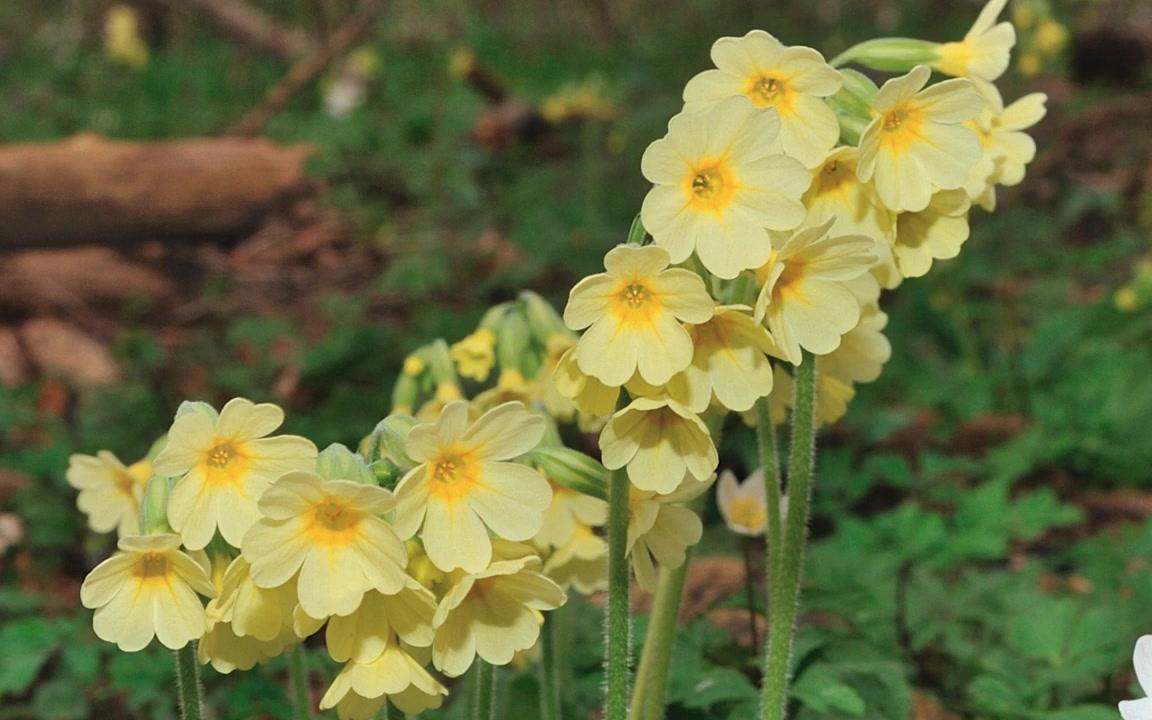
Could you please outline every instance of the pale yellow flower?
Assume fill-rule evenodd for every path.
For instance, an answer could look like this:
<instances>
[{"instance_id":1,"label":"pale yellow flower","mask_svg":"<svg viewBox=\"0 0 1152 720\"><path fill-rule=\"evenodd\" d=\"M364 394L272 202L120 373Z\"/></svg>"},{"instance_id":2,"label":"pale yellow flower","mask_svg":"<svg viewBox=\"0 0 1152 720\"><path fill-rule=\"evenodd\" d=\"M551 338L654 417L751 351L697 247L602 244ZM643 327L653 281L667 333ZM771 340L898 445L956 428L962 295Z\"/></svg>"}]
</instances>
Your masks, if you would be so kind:
<instances>
[{"instance_id":1,"label":"pale yellow flower","mask_svg":"<svg viewBox=\"0 0 1152 720\"><path fill-rule=\"evenodd\" d=\"M834 149L814 171L812 184L802 200L809 211L805 224L814 228L834 219L832 229L837 234L863 235L874 239L878 262L872 269L872 273L884 289L895 289L903 280L896 267L891 251L891 246L895 231L896 215L880 203L871 184L860 181L857 175L858 150L854 147L845 146Z\"/></svg>"},{"instance_id":2,"label":"pale yellow flower","mask_svg":"<svg viewBox=\"0 0 1152 720\"><path fill-rule=\"evenodd\" d=\"M668 495L680 487L686 475L703 482L713 473L718 463L718 454L707 427L697 415L680 403L670 398L639 397L612 416L599 437L603 465L611 471L625 467L630 481L639 490Z\"/></svg>"},{"instance_id":3,"label":"pale yellow flower","mask_svg":"<svg viewBox=\"0 0 1152 720\"><path fill-rule=\"evenodd\" d=\"M740 271L763 264L772 249L764 229L785 230L798 226L804 220L804 209L799 200L810 179L801 162L780 154L776 147L781 125L777 113L758 109L745 97L738 96L725 99L708 111L696 113L684 112L671 119L667 136L652 143L643 154L641 168L645 177L656 186L646 196L641 209L642 222L657 244L667 249L673 263L684 262L694 250L706 269L721 278L734 278Z\"/></svg>"},{"instance_id":4,"label":"pale yellow flower","mask_svg":"<svg viewBox=\"0 0 1152 720\"><path fill-rule=\"evenodd\" d=\"M621 245L608 252L603 261L607 272L583 278L571 291L563 319L571 330L587 329L577 343L573 356L580 370L609 386L621 386L637 372L649 384L662 385L688 365L692 357L691 339L681 323L696 324L707 320L713 315L713 302L699 276L685 269L669 268L669 253L659 246L638 247Z\"/></svg>"},{"instance_id":5,"label":"pale yellow flower","mask_svg":"<svg viewBox=\"0 0 1152 720\"><path fill-rule=\"evenodd\" d=\"M734 95L745 95L758 108L773 108L780 118L779 146L785 154L795 158L809 168L819 164L839 138L840 128L835 114L823 99L838 93L842 83L841 75L828 64L819 52L809 47L785 47L773 36L761 30L754 30L741 37L722 37L712 45L711 58L718 69L704 71L690 80L684 91L685 109L690 112L705 111Z\"/></svg>"},{"instance_id":6,"label":"pale yellow flower","mask_svg":"<svg viewBox=\"0 0 1152 720\"><path fill-rule=\"evenodd\" d=\"M687 549L699 542L702 535L702 524L697 514L684 505L711 487L711 478L704 483L686 477L677 492L663 496L631 488L629 507L629 522L627 534L627 547L638 584L650 593L655 590L657 578L656 566L669 569L679 567L685 560Z\"/></svg>"},{"instance_id":7,"label":"pale yellow flower","mask_svg":"<svg viewBox=\"0 0 1152 720\"><path fill-rule=\"evenodd\" d=\"M713 402L730 410L743 411L750 409L758 398L768 395L772 389L772 373L767 354L775 351L775 345L765 328L752 317L751 308L740 305L717 306L712 320L689 327L694 347L693 361L682 374L687 388L687 404L693 412L703 413Z\"/></svg>"},{"instance_id":8,"label":"pale yellow flower","mask_svg":"<svg viewBox=\"0 0 1152 720\"><path fill-rule=\"evenodd\" d=\"M296 593L303 612L314 618L351 614L359 606L364 594L374 589L386 594L398 593L405 585L407 556L403 545L391 528L379 515L392 509L396 502L392 494L383 488L346 480L325 480L315 473L295 472L283 476L261 498L259 508L263 516L244 537L242 552L250 564L252 580L258 587L275 588L296 578Z\"/></svg>"},{"instance_id":9,"label":"pale yellow flower","mask_svg":"<svg viewBox=\"0 0 1152 720\"><path fill-rule=\"evenodd\" d=\"M340 720L371 720L376 717L386 701L390 701L403 713L414 715L439 707L448 693L447 689L432 677L393 637L379 656L367 662L350 662L345 665L321 700L319 706L321 710L336 708Z\"/></svg>"},{"instance_id":10,"label":"pale yellow flower","mask_svg":"<svg viewBox=\"0 0 1152 720\"><path fill-rule=\"evenodd\" d=\"M591 527L579 524L566 544L556 548L548 558L543 569L544 574L566 590L571 588L584 595L606 590L608 583L608 546L604 539L594 533Z\"/></svg>"},{"instance_id":11,"label":"pale yellow flower","mask_svg":"<svg viewBox=\"0 0 1152 720\"><path fill-rule=\"evenodd\" d=\"M313 467L318 452L314 444L303 437L287 435L266 437L282 424L285 415L278 406L267 403L255 404L245 399L237 398L229 401L219 413L205 403L183 403L169 432L166 445L153 462L155 475L180 478L170 492L167 513L170 526L181 535L184 545L192 551L205 548L217 530L230 545L239 547L245 532L260 518L256 503L269 485L284 473Z\"/></svg>"},{"instance_id":12,"label":"pale yellow flower","mask_svg":"<svg viewBox=\"0 0 1152 720\"><path fill-rule=\"evenodd\" d=\"M1008 21L996 23L1008 0L989 0L962 41L944 43L939 46L937 60L932 64L933 68L946 75L969 78L983 87L988 87L1005 72L1009 63L1011 50L1017 41L1014 27Z\"/></svg>"},{"instance_id":13,"label":"pale yellow flower","mask_svg":"<svg viewBox=\"0 0 1152 720\"><path fill-rule=\"evenodd\" d=\"M406 587L398 593L386 595L375 591L366 593L360 606L350 615L331 617L327 623L325 638L329 655L338 662L369 663L383 653L390 643L396 643L398 638L409 647L427 647L432 644L434 633L432 621L436 606L436 597L427 589L409 577ZM323 620L312 619L311 624L300 617L301 624L308 630L318 629Z\"/></svg>"},{"instance_id":14,"label":"pale yellow flower","mask_svg":"<svg viewBox=\"0 0 1152 720\"><path fill-rule=\"evenodd\" d=\"M495 362L495 354L496 336L492 331L486 328L481 328L451 346L451 357L455 361L459 375L481 382L486 380Z\"/></svg>"},{"instance_id":15,"label":"pale yellow flower","mask_svg":"<svg viewBox=\"0 0 1152 720\"><path fill-rule=\"evenodd\" d=\"M580 528L590 526L601 526L606 523L608 510L606 501L581 493L554 482L550 482L553 494L551 504L545 512L543 523L540 530L532 540L536 545L545 549L564 546L569 543Z\"/></svg>"},{"instance_id":16,"label":"pale yellow flower","mask_svg":"<svg viewBox=\"0 0 1152 720\"><path fill-rule=\"evenodd\" d=\"M535 398L534 387L517 368L506 368L501 371L495 386L484 391L475 396L473 404L477 412L482 412L508 402L518 402L527 406L532 404Z\"/></svg>"},{"instance_id":17,"label":"pale yellow flower","mask_svg":"<svg viewBox=\"0 0 1152 720\"><path fill-rule=\"evenodd\" d=\"M85 579L81 588L81 602L86 608L94 609L93 628L99 639L115 643L124 651L135 651L145 648L155 636L166 648L179 649L203 635L207 628L205 610L197 594L213 597L215 590L204 568L180 549L180 537L171 533L146 536L126 536L119 540L117 553L94 568Z\"/></svg>"},{"instance_id":18,"label":"pale yellow flower","mask_svg":"<svg viewBox=\"0 0 1152 720\"><path fill-rule=\"evenodd\" d=\"M436 423L414 426L407 439L407 454L419 464L406 474L396 488L397 502L394 524L401 537L410 538L423 527L422 541L428 557L443 571L461 568L472 573L485 569L491 560L492 546L487 530L507 540L530 540L540 529L544 512L552 500L548 481L535 469L510 461L531 451L544 436L545 419L528 412L521 403L509 403L493 408L469 425L467 402L448 403Z\"/></svg>"},{"instance_id":19,"label":"pale yellow flower","mask_svg":"<svg viewBox=\"0 0 1152 720\"><path fill-rule=\"evenodd\" d=\"M104 27L104 53L109 59L137 69L147 66L149 58L149 47L140 35L138 14L132 6L120 3L109 8L105 16Z\"/></svg>"},{"instance_id":20,"label":"pale yellow flower","mask_svg":"<svg viewBox=\"0 0 1152 720\"><path fill-rule=\"evenodd\" d=\"M249 670L257 664L279 655L287 648L300 640L294 632L292 613L296 600L294 591L287 586L268 590L256 587L251 581L247 561L238 556L221 569L224 564L222 557L213 563L212 579L218 595L208 602L206 610L208 629L197 645L197 658L203 664L210 664L217 672L228 674L238 669Z\"/></svg>"},{"instance_id":21,"label":"pale yellow flower","mask_svg":"<svg viewBox=\"0 0 1152 720\"><path fill-rule=\"evenodd\" d=\"M898 216L896 237L893 251L900 273L908 278L921 277L931 269L934 260L955 258L969 235L968 213L971 205L967 194L963 189L937 192L927 207L919 212L902 213Z\"/></svg>"},{"instance_id":22,"label":"pale yellow flower","mask_svg":"<svg viewBox=\"0 0 1152 720\"><path fill-rule=\"evenodd\" d=\"M825 356L816 357L816 367L817 371L815 417L818 427L835 423L846 414L848 405L855 395L855 389L851 382L836 376L821 371ZM782 401L773 404L773 424L780 425L787 421L789 410L792 406L794 397L792 376L780 365L774 367L775 374L776 394Z\"/></svg>"},{"instance_id":23,"label":"pale yellow flower","mask_svg":"<svg viewBox=\"0 0 1152 720\"><path fill-rule=\"evenodd\" d=\"M541 560L533 555L517 559L496 561L479 573L462 575L441 600L434 618L436 634L433 644L433 662L438 669L452 677L462 675L471 665L477 656L492 665L505 665L511 662L515 654L536 645L543 619L541 611L554 609L564 604L567 596L557 584L539 572Z\"/></svg>"},{"instance_id":24,"label":"pale yellow flower","mask_svg":"<svg viewBox=\"0 0 1152 720\"><path fill-rule=\"evenodd\" d=\"M1046 114L1046 94L1035 93L1022 97L1006 108L996 87L992 87L985 95L987 103L981 116L967 123L980 139L983 155L971 172L965 187L970 199L990 212L996 208L995 185L1014 186L1023 180L1026 165L1035 157L1036 147L1034 140L1023 131L1039 122Z\"/></svg>"},{"instance_id":25,"label":"pale yellow flower","mask_svg":"<svg viewBox=\"0 0 1152 720\"><path fill-rule=\"evenodd\" d=\"M579 412L591 417L605 417L614 413L620 392L620 387L606 385L594 377L581 371L575 357L575 348L570 348L560 358L553 373L553 383L558 393L572 403Z\"/></svg>"},{"instance_id":26,"label":"pale yellow flower","mask_svg":"<svg viewBox=\"0 0 1152 720\"><path fill-rule=\"evenodd\" d=\"M755 309L755 317L767 325L781 357L795 364L800 364L803 349L818 355L836 350L842 336L859 322L860 302L851 283L867 273L876 261L874 240L862 235L829 236L831 221L817 227L802 229L784 241L775 257L755 273L762 284Z\"/></svg>"},{"instance_id":27,"label":"pale yellow flower","mask_svg":"<svg viewBox=\"0 0 1152 720\"><path fill-rule=\"evenodd\" d=\"M258 664L281 655L288 646L300 641L289 627L283 636L271 642L262 641L250 636L240 636L236 634L233 626L226 622L217 620L208 614L208 629L197 644L197 660L204 665L210 664L217 673L228 674L236 670L248 671Z\"/></svg>"},{"instance_id":28,"label":"pale yellow flower","mask_svg":"<svg viewBox=\"0 0 1152 720\"><path fill-rule=\"evenodd\" d=\"M147 458L127 467L111 452L102 450L95 456L76 454L70 457L66 477L68 483L79 491L76 503L78 508L88 517L89 526L94 532L105 533L115 529L120 537L139 533L139 508L144 487L152 475L152 464Z\"/></svg>"},{"instance_id":29,"label":"pale yellow flower","mask_svg":"<svg viewBox=\"0 0 1152 720\"><path fill-rule=\"evenodd\" d=\"M840 346L833 352L818 359L819 373L823 376L831 376L849 383L867 383L878 379L884 364L891 358L891 344L883 333L889 317L873 302L863 307L860 320L856 327L843 336Z\"/></svg>"},{"instance_id":30,"label":"pale yellow flower","mask_svg":"<svg viewBox=\"0 0 1152 720\"><path fill-rule=\"evenodd\" d=\"M879 199L885 207L895 212L923 210L936 190L962 188L970 170L980 157L980 145L975 133L961 123L977 116L983 107L983 100L970 81L962 79L948 80L925 88L932 71L919 65L906 75L886 81L874 100L875 117L862 134L859 145L858 175L863 182L873 181Z\"/></svg>"},{"instance_id":31,"label":"pale yellow flower","mask_svg":"<svg viewBox=\"0 0 1152 720\"><path fill-rule=\"evenodd\" d=\"M540 368L532 382L532 389L535 396L543 405L548 414L558 421L563 422L572 420L578 409L575 403L561 391L556 376L561 363L575 345L577 338L565 332L552 334L547 341Z\"/></svg>"},{"instance_id":32,"label":"pale yellow flower","mask_svg":"<svg viewBox=\"0 0 1152 720\"><path fill-rule=\"evenodd\" d=\"M749 536L763 536L767 527L768 513L765 482L762 470L758 469L750 475L741 484L730 470L722 471L717 486L717 504L725 523L730 530L739 534Z\"/></svg>"}]
</instances>

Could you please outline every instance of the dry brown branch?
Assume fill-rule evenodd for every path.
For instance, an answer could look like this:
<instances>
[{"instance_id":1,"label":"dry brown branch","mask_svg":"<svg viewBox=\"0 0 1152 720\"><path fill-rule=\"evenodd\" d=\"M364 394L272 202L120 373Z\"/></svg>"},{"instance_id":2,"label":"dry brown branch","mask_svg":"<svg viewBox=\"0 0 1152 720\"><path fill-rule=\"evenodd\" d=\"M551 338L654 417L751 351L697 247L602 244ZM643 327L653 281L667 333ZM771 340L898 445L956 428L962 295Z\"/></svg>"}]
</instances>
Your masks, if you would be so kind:
<instances>
[{"instance_id":1,"label":"dry brown branch","mask_svg":"<svg viewBox=\"0 0 1152 720\"><path fill-rule=\"evenodd\" d=\"M0 146L0 249L91 243L126 243L157 239L195 237L236 238L256 229L268 215L314 189L304 175L304 162L312 151L304 146L284 147L261 139L215 138L159 142L122 142L91 135L82 135L60 142Z\"/></svg>"},{"instance_id":2,"label":"dry brown branch","mask_svg":"<svg viewBox=\"0 0 1152 720\"><path fill-rule=\"evenodd\" d=\"M372 30L383 7L381 0L369 0L352 18L340 26L329 38L326 44L292 66L283 79L268 91L262 99L228 130L229 135L250 136L260 133L268 121L285 107L295 95L311 84L337 59L345 54Z\"/></svg>"},{"instance_id":3,"label":"dry brown branch","mask_svg":"<svg viewBox=\"0 0 1152 720\"><path fill-rule=\"evenodd\" d=\"M314 45L307 33L299 29L282 27L273 20L240 0L163 0L172 7L183 10L191 8L197 9L236 42L251 48L272 53L288 61L296 60L312 51Z\"/></svg>"}]
</instances>

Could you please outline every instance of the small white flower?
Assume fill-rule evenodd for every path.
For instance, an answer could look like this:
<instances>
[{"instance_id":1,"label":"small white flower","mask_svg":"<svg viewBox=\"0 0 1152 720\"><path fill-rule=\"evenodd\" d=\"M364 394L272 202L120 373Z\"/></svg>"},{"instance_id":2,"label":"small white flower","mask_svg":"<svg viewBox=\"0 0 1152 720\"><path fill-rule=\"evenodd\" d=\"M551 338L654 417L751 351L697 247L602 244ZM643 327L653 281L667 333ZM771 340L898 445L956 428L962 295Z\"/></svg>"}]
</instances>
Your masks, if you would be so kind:
<instances>
[{"instance_id":1,"label":"small white flower","mask_svg":"<svg viewBox=\"0 0 1152 720\"><path fill-rule=\"evenodd\" d=\"M1134 650L1133 663L1139 684L1146 695L1152 695L1152 635L1144 635L1138 639ZM1146 697L1138 700L1124 701L1119 703L1118 707L1123 720L1152 720L1152 697Z\"/></svg>"},{"instance_id":2,"label":"small white flower","mask_svg":"<svg viewBox=\"0 0 1152 720\"><path fill-rule=\"evenodd\" d=\"M765 485L762 470L758 469L746 478L743 483L738 482L734 474L727 469L721 473L717 487L717 499L719 508L727 527L737 534L749 536L760 536L765 533L768 516ZM785 497L782 501L781 515L785 511L787 501Z\"/></svg>"}]
</instances>

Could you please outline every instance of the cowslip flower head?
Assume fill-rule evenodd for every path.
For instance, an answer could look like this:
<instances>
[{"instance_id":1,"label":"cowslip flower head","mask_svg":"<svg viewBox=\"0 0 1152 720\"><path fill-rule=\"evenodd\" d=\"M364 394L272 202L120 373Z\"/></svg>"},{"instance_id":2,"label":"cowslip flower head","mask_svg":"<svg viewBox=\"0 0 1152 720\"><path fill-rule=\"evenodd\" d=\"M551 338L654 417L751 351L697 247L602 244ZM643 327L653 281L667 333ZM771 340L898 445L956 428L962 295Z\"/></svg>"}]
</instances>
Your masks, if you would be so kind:
<instances>
[{"instance_id":1,"label":"cowslip flower head","mask_svg":"<svg viewBox=\"0 0 1152 720\"><path fill-rule=\"evenodd\" d=\"M1152 635L1144 635L1137 640L1133 656L1133 664L1139 685L1146 695L1152 696ZM1117 705L1123 720L1152 720L1152 697L1146 697L1138 700L1122 701Z\"/></svg>"},{"instance_id":2,"label":"cowslip flower head","mask_svg":"<svg viewBox=\"0 0 1152 720\"><path fill-rule=\"evenodd\" d=\"M544 512L552 500L548 480L533 468L510 461L534 449L545 433L545 419L527 411L520 402L506 403L488 411L473 423L468 423L468 403L455 402L447 404L436 422L414 426L407 439L407 455L419 464L406 474L396 487L397 505L393 524L401 537L408 539L423 527L422 541L429 560L445 572L458 568L477 573L487 567L493 555L488 530L507 540L522 541L530 539L540 531Z\"/></svg>"},{"instance_id":3,"label":"cowslip flower head","mask_svg":"<svg viewBox=\"0 0 1152 720\"><path fill-rule=\"evenodd\" d=\"M980 159L980 144L974 132L961 124L977 116L983 107L983 100L970 81L963 79L947 80L926 88L931 72L926 66L918 66L906 75L888 80L878 92L873 105L875 116L862 135L859 144L858 176L865 182L873 181L879 199L885 207L895 212L923 210L935 190L962 188L972 166Z\"/></svg>"},{"instance_id":4,"label":"cowslip flower head","mask_svg":"<svg viewBox=\"0 0 1152 720\"><path fill-rule=\"evenodd\" d=\"M1018 99L1006 108L998 91L993 85L984 94L987 102L981 115L967 123L976 133L981 143L983 155L971 172L965 187L970 199L988 211L993 211L996 206L995 185L1014 186L1023 181L1026 166L1036 155L1036 145L1033 139L1023 131L1038 123L1046 114L1046 94L1033 93Z\"/></svg>"},{"instance_id":5,"label":"cowslip flower head","mask_svg":"<svg viewBox=\"0 0 1152 720\"><path fill-rule=\"evenodd\" d=\"M989 0L962 41L943 43L938 47L938 59L932 63L932 68L946 75L969 78L983 88L988 87L1005 72L1009 64L1011 51L1016 41L1016 31L1010 22L996 22L1008 0Z\"/></svg>"},{"instance_id":6,"label":"cowslip flower head","mask_svg":"<svg viewBox=\"0 0 1152 720\"><path fill-rule=\"evenodd\" d=\"M81 585L81 602L86 608L94 609L93 628L100 639L117 644L121 650L129 652L144 649L155 637L166 647L175 650L202 636L207 628L205 610L197 594L212 598L216 592L205 569L180 549L180 536L167 533L147 536L134 535L121 538L118 543L118 552L95 567Z\"/></svg>"},{"instance_id":7,"label":"cowslip flower head","mask_svg":"<svg viewBox=\"0 0 1152 720\"><path fill-rule=\"evenodd\" d=\"M302 611L314 618L351 614L359 606L365 593L375 589L386 594L397 593L405 586L407 555L404 547L390 526L379 515L393 509L397 500L383 488L349 480L328 480L311 472L293 472L282 477L260 498L259 509L263 516L245 535L242 547L243 557L250 563L252 580L258 587L275 588L296 578L296 592Z\"/></svg>"},{"instance_id":8,"label":"cowslip flower head","mask_svg":"<svg viewBox=\"0 0 1152 720\"><path fill-rule=\"evenodd\" d=\"M927 207L920 212L901 213L897 220L897 229L893 250L897 265L902 275L909 278L921 277L931 269L934 260L956 258L969 235L968 213L971 205L967 194L963 189L937 192Z\"/></svg>"},{"instance_id":9,"label":"cowslip flower head","mask_svg":"<svg viewBox=\"0 0 1152 720\"><path fill-rule=\"evenodd\" d=\"M96 456L77 454L70 456L66 477L68 484L80 491L76 501L77 506L88 518L89 527L95 532L105 533L115 529L120 537L139 533L139 508L144 487L152 475L152 464L147 458L126 467L112 452L101 450Z\"/></svg>"},{"instance_id":10,"label":"cowslip flower head","mask_svg":"<svg viewBox=\"0 0 1152 720\"><path fill-rule=\"evenodd\" d=\"M898 271L891 253L891 243L895 232L896 214L884 207L877 197L872 184L860 181L857 175L858 149L849 145L834 149L814 171L812 184L802 199L809 213L804 224L815 228L833 219L836 234L864 235L874 240L878 261L871 271L883 288L894 289L904 280Z\"/></svg>"},{"instance_id":11,"label":"cowslip flower head","mask_svg":"<svg viewBox=\"0 0 1152 720\"><path fill-rule=\"evenodd\" d=\"M757 109L746 97L738 96L725 99L711 109L700 113L684 112L670 119L667 136L650 144L641 160L642 175L656 186L645 197L641 211L641 220L658 245L667 249L673 263L683 262L695 251L702 264L712 273L724 279L734 278L740 271L762 264L772 249L763 229L786 230L797 226L804 220L804 209L799 199L807 187L809 176L799 161L780 154L776 148L781 122L775 111Z\"/></svg>"},{"instance_id":12,"label":"cowslip flower head","mask_svg":"<svg viewBox=\"0 0 1152 720\"><path fill-rule=\"evenodd\" d=\"M755 273L762 284L754 312L755 318L767 325L781 358L798 365L802 358L801 349L820 355L836 350L844 334L858 323L861 303L850 283L866 274L876 261L873 239L861 235L829 236L832 220L820 226L802 229L783 241L775 257Z\"/></svg>"},{"instance_id":13,"label":"cowslip flower head","mask_svg":"<svg viewBox=\"0 0 1152 720\"><path fill-rule=\"evenodd\" d=\"M704 481L713 473L718 463L718 453L706 426L698 416L679 402L667 397L639 397L616 413L605 426L599 438L603 465L612 471L626 466L629 479L637 489L667 495L680 487L686 476L698 481Z\"/></svg>"},{"instance_id":14,"label":"cowslip flower head","mask_svg":"<svg viewBox=\"0 0 1152 720\"><path fill-rule=\"evenodd\" d=\"M558 393L571 402L581 414L591 417L605 417L614 413L621 387L606 385L593 376L585 374L580 368L575 358L575 348L570 348L560 358L553 373L552 381Z\"/></svg>"},{"instance_id":15,"label":"cowslip flower head","mask_svg":"<svg viewBox=\"0 0 1152 720\"><path fill-rule=\"evenodd\" d=\"M495 362L495 354L496 336L492 331L486 328L480 328L460 341L452 345L450 353L457 366L457 370L462 377L468 378L481 382L486 380Z\"/></svg>"},{"instance_id":16,"label":"cowslip flower head","mask_svg":"<svg viewBox=\"0 0 1152 720\"><path fill-rule=\"evenodd\" d=\"M284 473L312 468L317 456L316 445L303 437L288 435L267 437L283 423L284 413L278 406L268 403L255 404L243 398L234 398L218 413L204 402L187 402L182 404L168 433L167 444L153 462L153 473L159 476L180 478L169 494L167 519L189 550L199 550L207 546L217 529L228 544L239 548L245 532L260 518L256 502L273 481Z\"/></svg>"},{"instance_id":17,"label":"cowslip flower head","mask_svg":"<svg viewBox=\"0 0 1152 720\"><path fill-rule=\"evenodd\" d=\"M729 97L744 95L758 108L773 108L780 119L779 146L782 151L810 168L820 163L839 138L840 128L835 114L823 99L836 94L842 85L841 75L828 64L819 52L809 47L786 47L770 34L761 30L754 30L741 37L722 37L712 45L711 57L717 69L704 71L691 79L684 90L685 109L690 113L708 110Z\"/></svg>"},{"instance_id":18,"label":"cowslip flower head","mask_svg":"<svg viewBox=\"0 0 1152 720\"><path fill-rule=\"evenodd\" d=\"M338 662L368 663L375 659L391 644L395 644L399 638L408 647L427 647L431 645L434 633L432 621L436 606L436 599L432 592L409 577L405 588L398 593L387 595L374 591L365 594L360 606L350 615L332 617L327 622L325 640L329 655ZM309 634L318 630L323 620L297 617L298 625Z\"/></svg>"},{"instance_id":19,"label":"cowslip flower head","mask_svg":"<svg viewBox=\"0 0 1152 720\"><path fill-rule=\"evenodd\" d=\"M471 665L477 656L493 665L509 664L517 652L533 647L538 639L543 618L541 611L554 609L564 604L567 596L558 585L540 572L540 559L534 555L516 559L496 561L479 573L462 575L441 600L432 622L437 630L433 646L433 663L439 670L452 677L462 675Z\"/></svg>"},{"instance_id":20,"label":"cowslip flower head","mask_svg":"<svg viewBox=\"0 0 1152 720\"><path fill-rule=\"evenodd\" d=\"M775 352L775 345L765 328L753 318L750 307L739 305L725 305L716 307L712 320L688 328L693 340L694 352L693 361L682 374L687 390L686 404L694 413L703 413L713 402L732 411L745 411L751 408L758 398L768 395L772 389L772 373L767 354Z\"/></svg>"},{"instance_id":21,"label":"cowslip flower head","mask_svg":"<svg viewBox=\"0 0 1152 720\"><path fill-rule=\"evenodd\" d=\"M698 543L702 536L703 526L698 515L684 505L707 490L712 484L710 479L701 483L692 478L685 478L678 491L662 496L630 487L627 548L638 584L648 592L654 592L657 579L656 567L675 568L683 564L688 548Z\"/></svg>"},{"instance_id":22,"label":"cowslip flower head","mask_svg":"<svg viewBox=\"0 0 1152 720\"><path fill-rule=\"evenodd\" d=\"M609 251L603 260L607 272L586 277L572 289L564 313L564 321L571 330L587 329L577 343L574 354L579 370L609 386L621 386L637 372L649 384L662 385L688 365L692 357L691 339L681 323L695 324L708 320L713 314L713 302L699 276L685 269L669 268L670 256L664 248L657 246L640 247L621 245Z\"/></svg>"},{"instance_id":23,"label":"cowslip flower head","mask_svg":"<svg viewBox=\"0 0 1152 720\"><path fill-rule=\"evenodd\" d=\"M405 714L414 715L439 707L448 693L447 689L439 682L393 638L378 656L367 662L350 662L346 664L320 701L319 708L324 711L335 707L340 720L370 720L377 717L385 702L389 701Z\"/></svg>"},{"instance_id":24,"label":"cowslip flower head","mask_svg":"<svg viewBox=\"0 0 1152 720\"><path fill-rule=\"evenodd\" d=\"M765 484L762 470L756 470L741 483L729 469L720 474L717 486L717 503L725 523L730 530L739 534L749 536L760 536L764 534L767 525L768 515Z\"/></svg>"},{"instance_id":25,"label":"cowslip flower head","mask_svg":"<svg viewBox=\"0 0 1152 720\"><path fill-rule=\"evenodd\" d=\"M210 616L214 616L221 622L229 623L236 637L250 637L265 643L273 643L293 629L293 614L297 604L296 589L289 583L271 588L263 588L253 582L249 562L241 555L233 559L224 572L217 597L210 601L207 609Z\"/></svg>"}]
</instances>

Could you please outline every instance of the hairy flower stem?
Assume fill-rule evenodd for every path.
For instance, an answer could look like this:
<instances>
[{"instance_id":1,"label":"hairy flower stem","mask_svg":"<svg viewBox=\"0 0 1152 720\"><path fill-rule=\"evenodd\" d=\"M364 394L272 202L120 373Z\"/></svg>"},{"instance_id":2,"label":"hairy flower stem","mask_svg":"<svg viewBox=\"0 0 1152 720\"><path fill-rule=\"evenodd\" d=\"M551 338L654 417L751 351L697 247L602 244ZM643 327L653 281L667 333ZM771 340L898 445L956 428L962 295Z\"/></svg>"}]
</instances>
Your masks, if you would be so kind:
<instances>
[{"instance_id":1,"label":"hairy flower stem","mask_svg":"<svg viewBox=\"0 0 1152 720\"><path fill-rule=\"evenodd\" d=\"M800 367L796 368L788 479L789 506L780 542L774 542L770 536L767 551L770 588L769 634L766 643L762 703L761 711L763 720L785 720L786 714L799 595L807 535L815 449L815 389L816 381L815 358L805 351ZM776 483L776 509L772 507L772 482L767 479L773 474L767 466L764 473L769 487L769 524L775 523L779 530L779 483ZM761 412L761 437L766 426L771 429L770 413ZM778 556L773 551L773 546L781 546Z\"/></svg>"},{"instance_id":2,"label":"hairy flower stem","mask_svg":"<svg viewBox=\"0 0 1152 720\"><path fill-rule=\"evenodd\" d=\"M494 673L492 665L478 658L475 667L475 673L472 699L473 703L471 716L472 720L492 720L493 716L494 691Z\"/></svg>"},{"instance_id":3,"label":"hairy flower stem","mask_svg":"<svg viewBox=\"0 0 1152 720\"><path fill-rule=\"evenodd\" d=\"M302 645L297 645L288 654L289 671L293 690L295 716L296 720L308 720L312 719L308 673L305 652Z\"/></svg>"},{"instance_id":4,"label":"hairy flower stem","mask_svg":"<svg viewBox=\"0 0 1152 720\"><path fill-rule=\"evenodd\" d=\"M613 470L609 476L609 514L607 530L609 547L609 572L608 599L605 620L605 670L606 682L605 705L605 720L625 720L628 714L630 629L629 606L629 570L627 558L627 535L629 516L629 480L624 470Z\"/></svg>"},{"instance_id":5,"label":"hairy flower stem","mask_svg":"<svg viewBox=\"0 0 1152 720\"><path fill-rule=\"evenodd\" d=\"M541 720L561 720L561 698L558 675L556 637L556 625L560 618L551 613L541 629L541 656L538 666L539 673L540 713Z\"/></svg>"},{"instance_id":6,"label":"hairy flower stem","mask_svg":"<svg viewBox=\"0 0 1152 720\"><path fill-rule=\"evenodd\" d=\"M663 720L665 716L665 701L667 680L679 611L692 549L690 547L685 562L678 567L661 569L649 619L648 628L636 676L631 705L631 720Z\"/></svg>"},{"instance_id":7,"label":"hairy flower stem","mask_svg":"<svg viewBox=\"0 0 1152 720\"><path fill-rule=\"evenodd\" d=\"M174 652L175 664L181 716L182 720L202 720L203 694L199 674L199 667L196 656L196 642L190 642L182 648Z\"/></svg>"}]
</instances>

